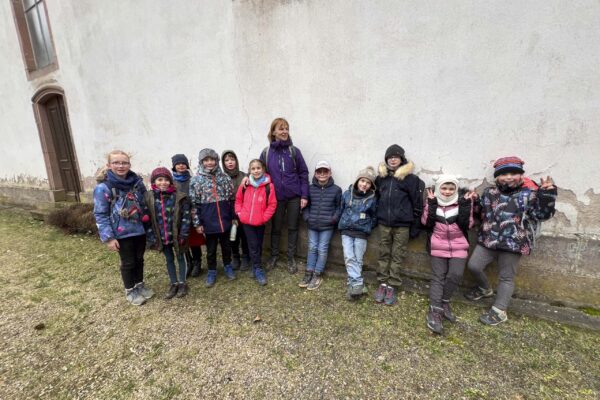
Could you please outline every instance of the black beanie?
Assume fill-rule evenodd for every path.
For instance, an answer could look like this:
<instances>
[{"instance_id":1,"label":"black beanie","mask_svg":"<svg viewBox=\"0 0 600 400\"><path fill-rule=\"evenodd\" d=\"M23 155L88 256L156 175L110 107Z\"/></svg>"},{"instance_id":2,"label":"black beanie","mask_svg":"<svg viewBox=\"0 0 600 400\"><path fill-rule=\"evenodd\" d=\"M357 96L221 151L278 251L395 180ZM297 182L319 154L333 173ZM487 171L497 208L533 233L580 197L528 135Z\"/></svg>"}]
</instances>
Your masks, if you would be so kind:
<instances>
[{"instance_id":1,"label":"black beanie","mask_svg":"<svg viewBox=\"0 0 600 400\"><path fill-rule=\"evenodd\" d=\"M172 156L172 170L175 171L175 167L176 165L181 163L186 165L188 169L190 168L188 159L187 158L184 154L174 154L176 155Z\"/></svg>"},{"instance_id":2,"label":"black beanie","mask_svg":"<svg viewBox=\"0 0 600 400\"><path fill-rule=\"evenodd\" d=\"M396 144L392 144L394 145L389 146L385 153L385 157L384 157L386 164L388 159L392 156L397 156L403 160L404 159L405 151L402 147Z\"/></svg>"}]
</instances>

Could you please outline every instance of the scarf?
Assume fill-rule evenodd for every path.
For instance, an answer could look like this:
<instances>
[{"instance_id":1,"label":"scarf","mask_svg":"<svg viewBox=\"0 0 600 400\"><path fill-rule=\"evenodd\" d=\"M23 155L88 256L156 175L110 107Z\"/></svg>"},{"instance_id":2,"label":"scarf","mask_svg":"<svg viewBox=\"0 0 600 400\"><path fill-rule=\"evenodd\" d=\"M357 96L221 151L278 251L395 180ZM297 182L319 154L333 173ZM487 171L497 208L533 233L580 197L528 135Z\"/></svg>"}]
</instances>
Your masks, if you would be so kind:
<instances>
[{"instance_id":1,"label":"scarf","mask_svg":"<svg viewBox=\"0 0 600 400\"><path fill-rule=\"evenodd\" d=\"M190 179L191 175L189 171L187 169L184 173L173 172L173 177L175 181L182 183L182 182L186 182Z\"/></svg>"},{"instance_id":2,"label":"scarf","mask_svg":"<svg viewBox=\"0 0 600 400\"><path fill-rule=\"evenodd\" d=\"M251 174L249 177L250 184L254 187L257 188L268 179L267 178L264 174L262 176L255 180L253 176Z\"/></svg>"},{"instance_id":3,"label":"scarf","mask_svg":"<svg viewBox=\"0 0 600 400\"><path fill-rule=\"evenodd\" d=\"M126 192L130 191L140 178L137 174L132 171L128 171L128 172L125 178L121 178L112 172L112 170L107 170L107 179L113 187Z\"/></svg>"}]
</instances>

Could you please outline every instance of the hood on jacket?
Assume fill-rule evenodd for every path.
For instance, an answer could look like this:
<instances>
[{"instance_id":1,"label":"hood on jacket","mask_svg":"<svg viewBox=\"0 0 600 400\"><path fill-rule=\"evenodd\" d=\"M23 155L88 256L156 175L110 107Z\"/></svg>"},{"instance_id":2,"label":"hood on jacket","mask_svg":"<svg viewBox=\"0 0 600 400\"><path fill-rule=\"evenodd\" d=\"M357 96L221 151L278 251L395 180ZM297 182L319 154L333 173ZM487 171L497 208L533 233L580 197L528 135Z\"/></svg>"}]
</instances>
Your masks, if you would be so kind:
<instances>
[{"instance_id":1,"label":"hood on jacket","mask_svg":"<svg viewBox=\"0 0 600 400\"><path fill-rule=\"evenodd\" d=\"M221 162L223 171L231 177L235 177L239 174L240 170L239 165L239 160L236 154L233 150L226 150L221 153ZM233 170L228 170L225 166L225 156L227 155L231 155L235 158L236 162L236 168Z\"/></svg>"},{"instance_id":2,"label":"hood on jacket","mask_svg":"<svg viewBox=\"0 0 600 400\"><path fill-rule=\"evenodd\" d=\"M200 150L199 154L198 167L198 174L208 175L213 174L220 170L219 163L220 158L218 154L217 154L215 150L208 148ZM215 159L216 163L215 168L209 171L205 169L202 163L203 160L209 157Z\"/></svg>"},{"instance_id":3,"label":"hood on jacket","mask_svg":"<svg viewBox=\"0 0 600 400\"><path fill-rule=\"evenodd\" d=\"M393 174L394 178L395 178L401 181L403 179L414 171L414 165L412 161L408 161L399 167ZM382 162L379 166L379 177L383 178L387 176L390 170L388 168L386 163Z\"/></svg>"}]
</instances>

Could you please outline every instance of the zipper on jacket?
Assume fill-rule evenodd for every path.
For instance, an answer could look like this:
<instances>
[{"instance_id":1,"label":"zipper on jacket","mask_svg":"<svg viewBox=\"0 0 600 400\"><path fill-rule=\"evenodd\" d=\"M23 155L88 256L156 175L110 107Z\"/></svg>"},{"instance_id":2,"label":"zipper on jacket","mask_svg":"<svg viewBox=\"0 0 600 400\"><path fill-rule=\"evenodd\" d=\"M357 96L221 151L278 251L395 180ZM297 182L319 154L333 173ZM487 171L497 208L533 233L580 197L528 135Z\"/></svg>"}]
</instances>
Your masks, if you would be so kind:
<instances>
[{"instance_id":1,"label":"zipper on jacket","mask_svg":"<svg viewBox=\"0 0 600 400\"><path fill-rule=\"evenodd\" d=\"M321 210L321 204L323 203L324 187L321 187L320 199L318 209L317 215L320 216Z\"/></svg>"},{"instance_id":2,"label":"zipper on jacket","mask_svg":"<svg viewBox=\"0 0 600 400\"><path fill-rule=\"evenodd\" d=\"M390 183L390 190L387 192L389 193L388 198L388 225L392 226L391 213L391 197L393 186L393 181L394 177L392 175L392 179Z\"/></svg>"},{"instance_id":3,"label":"zipper on jacket","mask_svg":"<svg viewBox=\"0 0 600 400\"><path fill-rule=\"evenodd\" d=\"M252 217L254 208L254 204L256 191L257 188L254 188L252 197L250 213L249 219L249 223L253 222L252 221Z\"/></svg>"},{"instance_id":4,"label":"zipper on jacket","mask_svg":"<svg viewBox=\"0 0 600 400\"><path fill-rule=\"evenodd\" d=\"M219 199L216 188L216 177L212 175L213 191L216 201L217 212L220 226L221 228L221 232L225 232L224 229L221 216L219 203Z\"/></svg>"},{"instance_id":5,"label":"zipper on jacket","mask_svg":"<svg viewBox=\"0 0 600 400\"><path fill-rule=\"evenodd\" d=\"M164 207L164 203L163 194L161 190L160 194L161 206L161 213L163 221L163 227L165 238L165 244L168 243L168 232L166 219Z\"/></svg>"}]
</instances>

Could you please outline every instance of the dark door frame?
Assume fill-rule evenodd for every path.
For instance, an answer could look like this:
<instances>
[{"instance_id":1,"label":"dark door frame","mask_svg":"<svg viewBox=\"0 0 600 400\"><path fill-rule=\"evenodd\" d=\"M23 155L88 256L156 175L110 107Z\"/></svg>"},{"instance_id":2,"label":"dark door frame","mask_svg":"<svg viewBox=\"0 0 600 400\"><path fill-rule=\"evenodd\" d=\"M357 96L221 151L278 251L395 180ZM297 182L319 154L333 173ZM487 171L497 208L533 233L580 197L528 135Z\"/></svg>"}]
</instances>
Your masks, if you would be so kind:
<instances>
[{"instance_id":1,"label":"dark door frame","mask_svg":"<svg viewBox=\"0 0 600 400\"><path fill-rule=\"evenodd\" d=\"M47 172L50 189L53 195L54 201L64 201L71 200L80 201L79 195L82 191L81 177L72 137L67 106L64 94L64 90L58 86L51 85L40 88L31 99ZM52 133L50 128L46 106L47 101L55 97L59 97L62 102L65 114L67 151L70 157L75 178L74 198L67 195L67 183L63 181L60 170L59 162Z\"/></svg>"}]
</instances>

